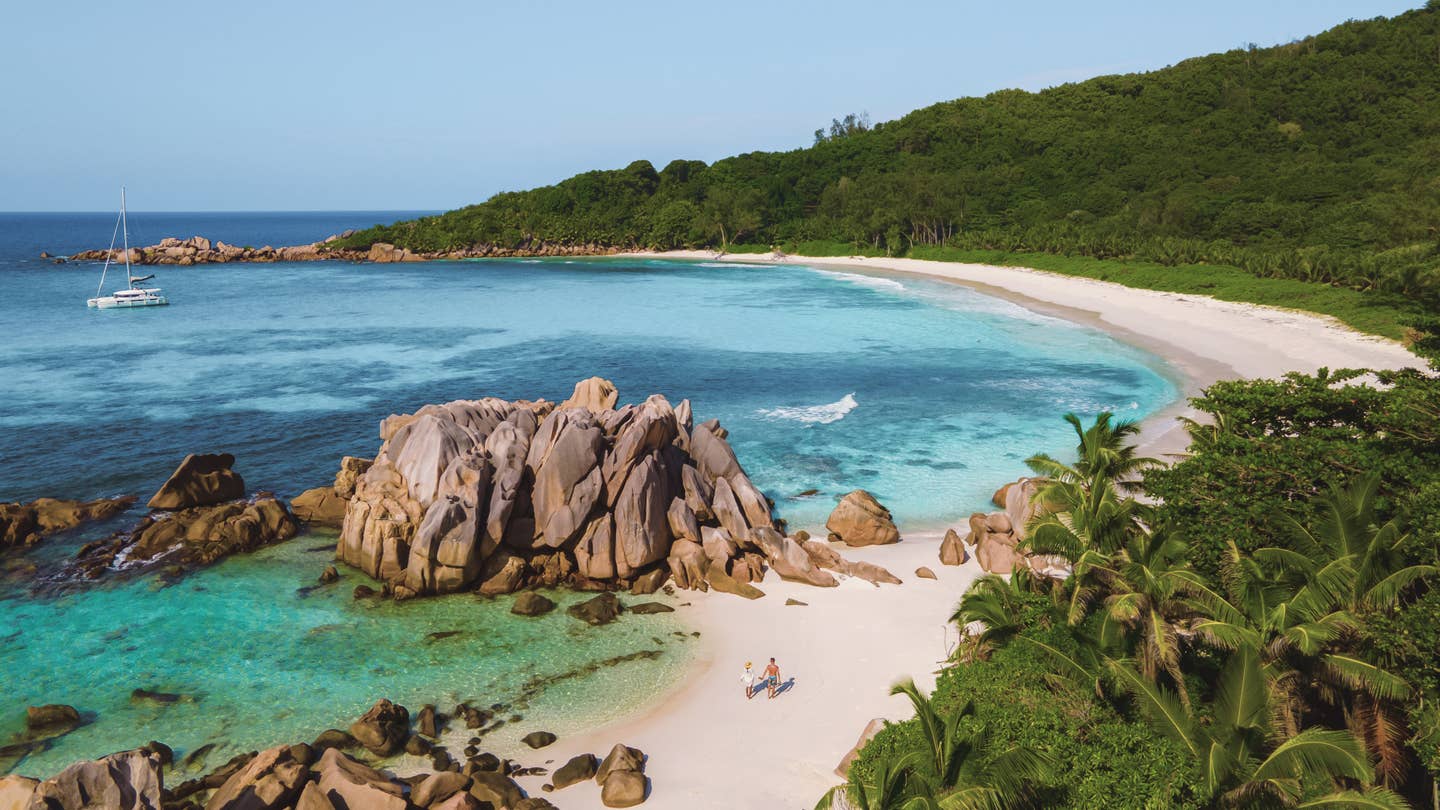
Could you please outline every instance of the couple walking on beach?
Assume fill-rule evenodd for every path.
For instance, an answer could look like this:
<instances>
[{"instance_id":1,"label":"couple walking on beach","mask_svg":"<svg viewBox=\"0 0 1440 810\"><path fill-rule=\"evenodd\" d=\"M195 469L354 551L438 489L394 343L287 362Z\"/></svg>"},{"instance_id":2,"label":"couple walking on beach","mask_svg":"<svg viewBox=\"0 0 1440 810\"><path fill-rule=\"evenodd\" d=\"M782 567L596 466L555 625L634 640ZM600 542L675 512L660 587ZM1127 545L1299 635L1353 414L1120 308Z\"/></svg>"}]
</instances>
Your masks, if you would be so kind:
<instances>
[{"instance_id":1,"label":"couple walking on beach","mask_svg":"<svg viewBox=\"0 0 1440 810\"><path fill-rule=\"evenodd\" d=\"M767 700L775 698L780 688L780 671L773 656L763 672L760 687L756 687L756 677L753 670L753 663L747 661L740 679L745 690L746 699L751 699L763 686L768 692Z\"/></svg>"}]
</instances>

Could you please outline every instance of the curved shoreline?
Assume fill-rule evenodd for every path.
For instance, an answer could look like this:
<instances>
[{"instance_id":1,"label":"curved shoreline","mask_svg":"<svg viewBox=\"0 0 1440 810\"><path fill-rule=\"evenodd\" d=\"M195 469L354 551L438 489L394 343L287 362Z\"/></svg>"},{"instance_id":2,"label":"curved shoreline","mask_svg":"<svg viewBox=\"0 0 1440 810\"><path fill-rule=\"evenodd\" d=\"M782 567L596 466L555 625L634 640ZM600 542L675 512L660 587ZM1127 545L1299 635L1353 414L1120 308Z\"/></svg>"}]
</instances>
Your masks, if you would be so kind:
<instances>
[{"instance_id":1,"label":"curved shoreline","mask_svg":"<svg viewBox=\"0 0 1440 810\"><path fill-rule=\"evenodd\" d=\"M682 618L702 631L702 645L689 676L670 695L629 719L558 742L543 753L557 765L580 752L603 754L618 741L650 752L654 793L644 806L657 808L810 807L837 778L833 769L871 718L905 719L911 712L906 699L887 695L890 684L909 675L928 691L955 631L945 622L964 589L982 573L974 559L957 568L938 564L939 532L909 532L899 545L844 550L845 556L890 568L905 584L876 588L852 578L829 590L782 582L771 573L759 586L768 596L752 602L717 593L682 593ZM1146 455L1162 456L1183 451L1188 437L1174 418L1194 413L1187 400L1215 381L1344 367L1397 368L1420 362L1398 342L1362 335L1325 316L1193 296L1135 289L1112 283L1019 268L900 259L843 259L789 256L786 263L852 272L927 278L961 284L1038 312L1102 328L1121 341L1161 357L1179 376L1181 400L1143 420L1141 444ZM797 687L776 701L743 699L737 675L747 659L762 665L772 654ZM553 794L554 801L572 810L603 807L593 786L576 786ZM709 251L624 254L629 257L716 260ZM774 264L769 256L723 256L726 262ZM924 565L939 576L935 581L915 577L914 567ZM544 777L520 780L536 796ZM785 606L787 596L810 603L802 608Z\"/></svg>"},{"instance_id":2,"label":"curved shoreline","mask_svg":"<svg viewBox=\"0 0 1440 810\"><path fill-rule=\"evenodd\" d=\"M1043 314L1099 328L1120 341L1162 358L1177 375L1182 400L1142 421L1141 448L1148 455L1162 456L1182 452L1188 440L1175 418L1197 414L1187 401L1220 380L1279 377L1289 372L1313 373L1321 368L1397 369L1424 363L1397 341L1357 332L1331 316L1252 304L1223 301L1205 296L1138 289L1110 282L1026 268L899 258L785 256L777 260L769 254L725 254L722 261L762 265L785 264L887 276L922 278L958 284ZM710 251L627 252L620 257L715 261L717 256Z\"/></svg>"}]
</instances>

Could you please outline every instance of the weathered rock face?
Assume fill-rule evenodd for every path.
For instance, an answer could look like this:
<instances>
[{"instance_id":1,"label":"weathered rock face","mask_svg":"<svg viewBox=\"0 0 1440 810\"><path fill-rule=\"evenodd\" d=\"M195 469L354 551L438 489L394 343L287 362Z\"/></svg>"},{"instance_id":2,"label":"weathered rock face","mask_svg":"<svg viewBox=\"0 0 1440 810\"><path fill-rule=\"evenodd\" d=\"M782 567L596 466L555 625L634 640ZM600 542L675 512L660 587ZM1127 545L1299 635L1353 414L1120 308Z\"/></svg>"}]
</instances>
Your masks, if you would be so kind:
<instances>
[{"instance_id":1,"label":"weathered rock face","mask_svg":"<svg viewBox=\"0 0 1440 810\"><path fill-rule=\"evenodd\" d=\"M53 778L39 783L35 788L30 807L39 810L161 810L161 757L157 753L135 750L111 755L98 760L80 762L70 766Z\"/></svg>"},{"instance_id":2,"label":"weathered rock face","mask_svg":"<svg viewBox=\"0 0 1440 810\"><path fill-rule=\"evenodd\" d=\"M180 510L230 501L245 497L244 479L232 469L235 459L230 453L217 454L192 454L187 456L146 505L153 509Z\"/></svg>"},{"instance_id":3,"label":"weathered rock face","mask_svg":"<svg viewBox=\"0 0 1440 810\"><path fill-rule=\"evenodd\" d=\"M754 537L757 531L775 532L770 503L743 471L717 422L694 426L688 402L678 410L660 395L617 409L618 393L609 381L593 377L578 384L572 397L557 409L551 403L486 399L425 406L414 414L390 416L380 424L381 447L372 465L353 471L353 495L346 506L337 557L387 583L395 596L451 592L479 586L482 593L499 594L534 586L569 585L594 589L632 587L652 592L674 568L676 538L697 545L707 532L723 528L729 542L712 542L708 549L721 575L746 582L761 577L766 557ZM706 587L705 570L692 566L681 587ZM334 496L343 494L338 475Z\"/></svg>"},{"instance_id":4,"label":"weathered rock face","mask_svg":"<svg viewBox=\"0 0 1440 810\"><path fill-rule=\"evenodd\" d=\"M372 810L407 810L409 804L404 797L404 790L400 784L392 782L382 774L332 748L325 751L314 771L318 773L318 779L315 783L320 798L324 798L333 807Z\"/></svg>"},{"instance_id":5,"label":"weathered rock face","mask_svg":"<svg viewBox=\"0 0 1440 810\"><path fill-rule=\"evenodd\" d=\"M228 779L212 796L206 804L206 810L280 810L291 807L305 787L308 771L307 764L297 760L291 746L281 745L259 753L243 768Z\"/></svg>"},{"instance_id":6,"label":"weathered rock face","mask_svg":"<svg viewBox=\"0 0 1440 810\"><path fill-rule=\"evenodd\" d=\"M943 539L940 548L939 557L942 564L954 566L963 565L969 558L962 539L953 529L948 529Z\"/></svg>"},{"instance_id":7,"label":"weathered rock face","mask_svg":"<svg viewBox=\"0 0 1440 810\"><path fill-rule=\"evenodd\" d=\"M631 807L642 803L646 797L647 781L644 775L646 757L642 751L617 743L596 770L595 778L602 788L601 795L602 803L608 807Z\"/></svg>"},{"instance_id":8,"label":"weathered rock face","mask_svg":"<svg viewBox=\"0 0 1440 810\"><path fill-rule=\"evenodd\" d=\"M885 569L872 563L848 560L835 551L828 544L815 540L805 540L800 544L817 567L865 580L877 586L881 584L902 584L901 580Z\"/></svg>"},{"instance_id":9,"label":"weathered rock face","mask_svg":"<svg viewBox=\"0 0 1440 810\"><path fill-rule=\"evenodd\" d=\"M598 377L592 377L577 383L571 397L560 405L561 410L573 407L585 408L597 414L614 409L618 401L618 391L615 385L608 380Z\"/></svg>"},{"instance_id":10,"label":"weathered rock face","mask_svg":"<svg viewBox=\"0 0 1440 810\"><path fill-rule=\"evenodd\" d=\"M864 546L893 543L899 541L899 534L890 512L865 490L854 490L843 497L827 520L826 527L838 540L850 546Z\"/></svg>"},{"instance_id":11,"label":"weathered rock face","mask_svg":"<svg viewBox=\"0 0 1440 810\"><path fill-rule=\"evenodd\" d=\"M41 498L29 503L0 503L0 550L10 547L32 545L41 541L43 536L73 528L85 522L108 519L130 507L137 500L132 496L87 501Z\"/></svg>"},{"instance_id":12,"label":"weathered rock face","mask_svg":"<svg viewBox=\"0 0 1440 810\"><path fill-rule=\"evenodd\" d=\"M1042 514L1045 507L1035 496L1047 482L1043 478L1022 478L998 489L993 499L996 504L1004 508L1004 512L976 513L969 518L970 532L965 541L975 548L975 556L983 569L991 573L1008 574L1018 567L1026 567L1043 576L1062 577L1068 575L1068 564L1060 557L1024 553L1018 548L1025 538L1026 525L1038 514ZM942 561L945 549L942 544Z\"/></svg>"},{"instance_id":13,"label":"weathered rock face","mask_svg":"<svg viewBox=\"0 0 1440 810\"><path fill-rule=\"evenodd\" d=\"M370 248L367 255L368 260L375 263L391 263L423 261L422 257L405 248L401 248L385 243L374 243Z\"/></svg>"},{"instance_id":14,"label":"weathered rock face","mask_svg":"<svg viewBox=\"0 0 1440 810\"><path fill-rule=\"evenodd\" d=\"M87 579L97 579L119 569L135 570L161 564L181 571L210 564L232 554L249 551L294 537L299 532L299 523L283 501L269 495L258 495L253 498L153 514L141 519L133 528L87 544L79 550L67 573Z\"/></svg>"},{"instance_id":15,"label":"weathered rock face","mask_svg":"<svg viewBox=\"0 0 1440 810\"><path fill-rule=\"evenodd\" d=\"M409 713L405 707L393 703L387 699L381 699L359 719L350 726L349 733L365 748L378 756L385 757L392 756L402 750L409 733Z\"/></svg>"},{"instance_id":16,"label":"weathered rock face","mask_svg":"<svg viewBox=\"0 0 1440 810\"><path fill-rule=\"evenodd\" d=\"M1014 533L1008 517L1003 513L993 513L988 516L982 513L974 513L970 519L971 533L967 539L975 548L975 555L982 568L987 572L1008 575L1018 566L1024 566L1024 558L1017 548L1019 540Z\"/></svg>"},{"instance_id":17,"label":"weathered rock face","mask_svg":"<svg viewBox=\"0 0 1440 810\"><path fill-rule=\"evenodd\" d=\"M339 528L342 524L349 500L354 496L358 477L368 470L374 460L347 456L342 458L341 464L332 485L313 488L303 492L291 500L290 507L298 519L311 524Z\"/></svg>"}]
</instances>

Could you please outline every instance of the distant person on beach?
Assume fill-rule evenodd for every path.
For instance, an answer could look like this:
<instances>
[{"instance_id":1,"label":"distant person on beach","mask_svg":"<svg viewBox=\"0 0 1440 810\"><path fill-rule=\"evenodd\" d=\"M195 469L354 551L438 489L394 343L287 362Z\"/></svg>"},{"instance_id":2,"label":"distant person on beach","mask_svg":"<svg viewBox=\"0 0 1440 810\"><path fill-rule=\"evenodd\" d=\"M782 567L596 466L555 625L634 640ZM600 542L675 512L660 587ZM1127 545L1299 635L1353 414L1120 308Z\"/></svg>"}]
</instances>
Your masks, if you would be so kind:
<instances>
[{"instance_id":1,"label":"distant person on beach","mask_svg":"<svg viewBox=\"0 0 1440 810\"><path fill-rule=\"evenodd\" d=\"M768 666L764 669L765 682L768 692L768 699L772 699L776 696L780 677L780 671L775 661L775 658L770 657Z\"/></svg>"},{"instance_id":2,"label":"distant person on beach","mask_svg":"<svg viewBox=\"0 0 1440 810\"><path fill-rule=\"evenodd\" d=\"M754 690L754 684L756 677L752 668L752 662L747 661L740 677L741 682L744 686L747 699L753 698Z\"/></svg>"}]
</instances>

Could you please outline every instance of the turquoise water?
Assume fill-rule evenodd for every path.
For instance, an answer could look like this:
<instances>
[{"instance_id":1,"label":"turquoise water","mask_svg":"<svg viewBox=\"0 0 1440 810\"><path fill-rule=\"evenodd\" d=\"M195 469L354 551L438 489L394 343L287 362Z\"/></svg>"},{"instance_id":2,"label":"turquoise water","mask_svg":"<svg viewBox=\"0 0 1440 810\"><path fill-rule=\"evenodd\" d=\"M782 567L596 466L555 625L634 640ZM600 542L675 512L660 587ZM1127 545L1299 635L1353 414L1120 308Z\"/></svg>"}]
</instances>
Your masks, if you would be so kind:
<instances>
[{"instance_id":1,"label":"turquoise water","mask_svg":"<svg viewBox=\"0 0 1440 810\"><path fill-rule=\"evenodd\" d=\"M32 260L36 237L25 221L0 216L0 276L6 283L0 356L0 500L151 493L188 451L232 451L249 486L289 496L332 479L340 455L373 455L379 419L432 402L483 396L564 398L578 379L598 374L616 381L625 402L656 392L692 399L697 419L721 418L744 465L794 527L820 525L837 495L861 486L881 497L905 529L944 525L983 507L995 486L1024 472L1023 458L1038 451L1070 454L1074 441L1060 414L1108 409L1137 420L1171 403L1178 394L1158 360L1106 336L954 285L785 266L619 259L465 262L378 266L331 263L157 268L172 306L151 311L97 312L83 307L98 278L98 266L55 266ZM28 703L71 702L98 719L18 767L40 776L80 756L94 756L155 737L185 750L215 740L246 749L344 724L382 695L404 703L507 700L529 677L571 671L648 646L664 654L561 682L522 714L583 724L656 696L691 656L671 631L677 617L635 617L595 632L560 614L526 623L468 597L390 605L351 602L347 584L297 596L329 559L311 536L198 573L167 589L147 579L57 597L36 598L0 577L0 739L18 729ZM46 566L111 525L60 536L27 559ZM136 686L196 695L196 701L159 709L129 704ZM318 238L348 225L337 215L310 237L252 240L275 244ZM45 232L79 240L61 217ZM463 634L427 645L426 633L451 629ZM173 233L217 235L212 229L175 226Z\"/></svg>"},{"instance_id":2,"label":"turquoise water","mask_svg":"<svg viewBox=\"0 0 1440 810\"><path fill-rule=\"evenodd\" d=\"M366 578L345 570L341 582L308 590L331 557L334 535L312 535L238 558L164 589L148 578L42 601L0 600L0 628L7 628L0 668L6 675L0 718L0 741L22 730L25 705L71 703L94 721L13 765L16 772L46 777L77 760L160 740L184 754L211 743L210 769L237 753L284 742L309 741L325 728L345 727L383 696L417 711L428 702L447 712L462 700L483 708L502 701L523 717L516 730L546 729L561 733L615 719L656 696L682 676L697 641L681 631L678 614L626 615L607 627L592 628L565 614L563 608L586 595L551 593L561 607L542 618L511 617L509 597L484 602L468 595L401 603L352 599L351 590ZM601 662L643 651L656 651L657 657L625 662L535 689L535 684ZM179 702L163 705L129 699L133 688L183 695ZM432 640L430 633L459 633Z\"/></svg>"}]
</instances>

